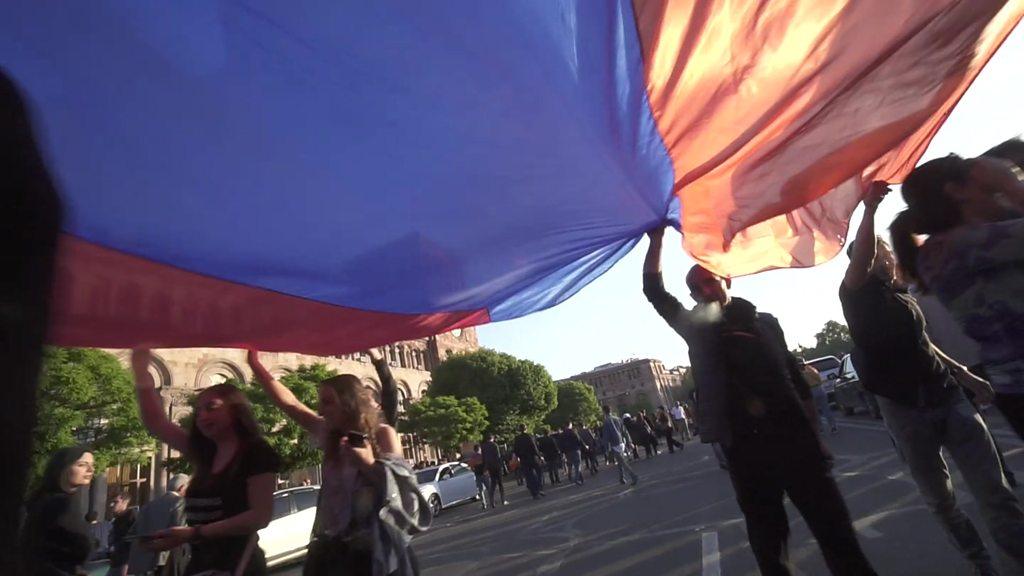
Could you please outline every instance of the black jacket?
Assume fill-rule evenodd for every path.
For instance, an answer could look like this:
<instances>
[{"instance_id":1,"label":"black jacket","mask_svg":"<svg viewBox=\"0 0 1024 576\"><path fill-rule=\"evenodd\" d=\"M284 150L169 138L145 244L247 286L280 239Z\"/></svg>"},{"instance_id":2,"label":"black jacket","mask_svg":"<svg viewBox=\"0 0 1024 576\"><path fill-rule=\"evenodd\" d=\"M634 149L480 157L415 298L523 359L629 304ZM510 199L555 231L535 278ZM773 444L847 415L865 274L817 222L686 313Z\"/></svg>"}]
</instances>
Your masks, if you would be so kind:
<instances>
[{"instance_id":1,"label":"black jacket","mask_svg":"<svg viewBox=\"0 0 1024 576\"><path fill-rule=\"evenodd\" d=\"M522 463L526 465L535 465L540 456L540 452L534 439L530 434L522 433L515 437L513 444L513 451Z\"/></svg>"}]
</instances>

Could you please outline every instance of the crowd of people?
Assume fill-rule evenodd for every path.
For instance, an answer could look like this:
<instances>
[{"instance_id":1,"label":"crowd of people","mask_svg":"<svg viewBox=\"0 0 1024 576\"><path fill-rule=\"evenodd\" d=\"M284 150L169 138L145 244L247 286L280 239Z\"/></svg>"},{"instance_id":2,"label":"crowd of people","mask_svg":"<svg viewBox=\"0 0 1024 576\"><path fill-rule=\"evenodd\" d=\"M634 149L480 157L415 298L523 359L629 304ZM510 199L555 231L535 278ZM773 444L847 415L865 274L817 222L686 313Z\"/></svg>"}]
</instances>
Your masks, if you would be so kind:
<instances>
[{"instance_id":1,"label":"crowd of people","mask_svg":"<svg viewBox=\"0 0 1024 576\"><path fill-rule=\"evenodd\" d=\"M871 184L864 195L864 217L849 250L850 265L837 292L854 342L853 360L865 389L875 396L884 421L928 508L979 575L997 574L997 567L972 521L959 509L942 448L956 461L994 542L1019 569L1024 569L1024 510L1009 485L999 451L977 405L994 404L1020 436L1024 433L1024 142L1015 138L972 160L953 155L922 164L909 175L901 189L907 208L890 224L891 246L875 233L877 209L890 188L883 181ZM789 351L780 322L745 299L730 296L731 280L697 264L684 278L696 306L688 309L665 289L661 273L662 227L651 230L643 271L643 292L659 315L687 342L696 386L696 420L702 441L715 444L729 473L759 569L766 575L792 574L787 552L789 524L783 502L787 495L811 529L833 575L873 575L875 570L859 544L845 501L831 472L833 458L822 439L821 415L832 434L838 430L821 388L802 362ZM113 503L111 574L266 574L266 563L255 533L269 523L281 460L267 441L243 392L229 383L201 390L194 399L194 416L186 426L169 420L149 371L151 353L141 348L131 355L139 412L149 433L186 457L194 471L190 479L177 478L166 495L137 510L121 495ZM320 383L316 408L307 406L263 367L255 350L248 360L259 384L279 409L307 431L322 453L324 473L304 574L418 574L410 537L430 526L430 513L394 429L398 399L384 361L374 356L384 388L378 407L355 375L338 375ZM523 425L504 453L490 435L469 456L484 508L507 503L503 477L511 471L535 499L544 497L544 482L585 484L584 470L598 474L600 458L617 468L620 483L636 485L640 479L630 462L659 455L662 442L670 454L683 448L694 420L678 405L617 415L606 405L599 425L589 428L576 423L534 434ZM79 574L95 543L86 514L76 507L75 493L90 485L96 464L87 447L68 447L52 454L39 486L29 498L19 539L30 574L49 575ZM934 297L978 348L978 364L971 366L936 346L917 298Z\"/></svg>"}]
</instances>

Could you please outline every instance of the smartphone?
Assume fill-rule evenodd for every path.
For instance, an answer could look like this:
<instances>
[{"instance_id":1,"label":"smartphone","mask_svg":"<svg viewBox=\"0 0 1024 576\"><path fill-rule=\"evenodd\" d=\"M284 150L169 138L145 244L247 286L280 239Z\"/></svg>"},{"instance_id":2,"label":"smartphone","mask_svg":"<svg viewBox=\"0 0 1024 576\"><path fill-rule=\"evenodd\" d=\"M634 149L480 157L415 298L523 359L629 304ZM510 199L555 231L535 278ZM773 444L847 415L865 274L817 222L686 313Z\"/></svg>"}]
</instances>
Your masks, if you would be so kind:
<instances>
[{"instance_id":1,"label":"smartphone","mask_svg":"<svg viewBox=\"0 0 1024 576\"><path fill-rule=\"evenodd\" d=\"M355 431L351 431L346 434L346 436L349 446L361 448L366 446L367 435Z\"/></svg>"}]
</instances>

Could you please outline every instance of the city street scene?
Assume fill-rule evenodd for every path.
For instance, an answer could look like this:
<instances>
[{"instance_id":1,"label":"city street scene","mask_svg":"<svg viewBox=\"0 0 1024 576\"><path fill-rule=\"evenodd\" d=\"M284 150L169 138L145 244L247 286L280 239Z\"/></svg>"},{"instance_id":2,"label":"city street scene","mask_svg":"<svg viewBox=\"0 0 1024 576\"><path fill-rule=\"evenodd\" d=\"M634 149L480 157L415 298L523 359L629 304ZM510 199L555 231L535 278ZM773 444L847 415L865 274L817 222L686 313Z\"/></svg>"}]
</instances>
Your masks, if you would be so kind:
<instances>
[{"instance_id":1,"label":"city street scene","mask_svg":"<svg viewBox=\"0 0 1024 576\"><path fill-rule=\"evenodd\" d=\"M0 576L878 576L1024 575L1024 79L1024 0L700 0L362 2L213 0L206 2L11 3L0 20L0 161L6 186L0 228L6 251L0 315L7 380L1 405Z\"/></svg>"}]
</instances>

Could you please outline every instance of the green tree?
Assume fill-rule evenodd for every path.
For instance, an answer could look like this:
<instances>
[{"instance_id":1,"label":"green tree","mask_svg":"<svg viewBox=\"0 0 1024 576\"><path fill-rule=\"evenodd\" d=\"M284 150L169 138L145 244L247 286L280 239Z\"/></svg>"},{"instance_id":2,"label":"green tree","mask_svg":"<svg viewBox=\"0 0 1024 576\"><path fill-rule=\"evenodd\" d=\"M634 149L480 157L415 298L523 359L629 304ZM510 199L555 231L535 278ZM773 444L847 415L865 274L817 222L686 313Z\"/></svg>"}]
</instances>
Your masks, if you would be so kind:
<instances>
[{"instance_id":1,"label":"green tree","mask_svg":"<svg viewBox=\"0 0 1024 576\"><path fill-rule=\"evenodd\" d=\"M294 470L317 465L321 462L321 453L304 429L288 417L274 405L257 382L246 384L240 385L252 405L254 414L265 434L268 442L280 455L282 462L282 473ZM336 376L337 372L322 364L302 365L295 369L288 370L286 374L279 379L281 383L292 391L301 402L310 407L316 407L318 402L318 391L319 383L331 377Z\"/></svg>"},{"instance_id":2,"label":"green tree","mask_svg":"<svg viewBox=\"0 0 1024 576\"><path fill-rule=\"evenodd\" d=\"M93 453L99 470L115 462L136 463L146 462L157 443L146 431L139 416L131 375L114 356L102 350L52 347L45 350L38 395L38 416L33 435L32 466L29 487L36 486L49 455L55 450L69 445L86 444Z\"/></svg>"},{"instance_id":3,"label":"green tree","mask_svg":"<svg viewBox=\"0 0 1024 576\"><path fill-rule=\"evenodd\" d=\"M546 424L556 427L561 427L570 421L589 426L595 423L600 419L601 411L593 388L583 382L575 381L564 381L556 384L557 400L556 408L549 413L545 419Z\"/></svg>"},{"instance_id":4,"label":"green tree","mask_svg":"<svg viewBox=\"0 0 1024 576\"><path fill-rule=\"evenodd\" d=\"M849 330L847 326L831 319L824 325L823 329L815 335L816 345L811 348L800 347L793 351L796 355L801 356L808 360L829 355L840 358L852 350L853 345Z\"/></svg>"},{"instance_id":5,"label":"green tree","mask_svg":"<svg viewBox=\"0 0 1024 576\"><path fill-rule=\"evenodd\" d=\"M519 425L524 424L532 428L540 424L545 416L555 408L557 400L555 386L547 370L541 365L488 349L482 349L474 352L452 356L432 372L432 383L428 391L429 397L452 396L459 398L477 398L487 409L490 428L495 434L504 438L511 438L517 431Z\"/></svg>"},{"instance_id":6,"label":"green tree","mask_svg":"<svg viewBox=\"0 0 1024 576\"><path fill-rule=\"evenodd\" d=\"M409 407L403 420L399 422L399 427L402 432L416 434L426 441L446 451L457 451L461 442L478 441L488 424L488 412L484 405L474 397L458 398L450 396L435 396L422 399Z\"/></svg>"}]
</instances>

